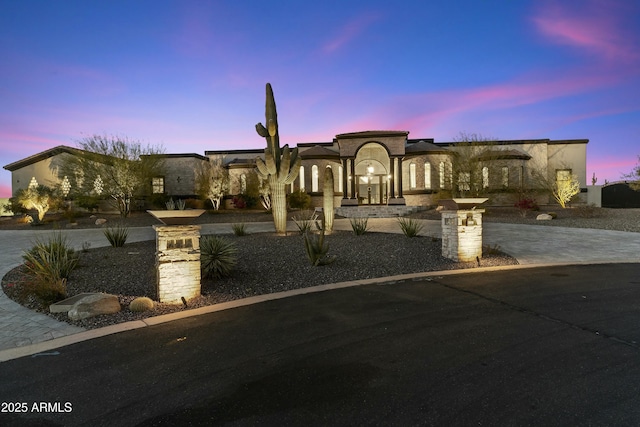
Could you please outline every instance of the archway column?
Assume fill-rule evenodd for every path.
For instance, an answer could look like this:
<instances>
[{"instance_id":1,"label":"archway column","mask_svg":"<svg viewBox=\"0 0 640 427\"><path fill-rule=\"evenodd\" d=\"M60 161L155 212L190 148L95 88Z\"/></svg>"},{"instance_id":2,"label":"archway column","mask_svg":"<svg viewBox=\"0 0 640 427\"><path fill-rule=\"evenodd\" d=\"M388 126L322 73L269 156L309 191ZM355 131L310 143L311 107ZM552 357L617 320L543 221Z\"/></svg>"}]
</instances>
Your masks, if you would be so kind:
<instances>
[{"instance_id":1,"label":"archway column","mask_svg":"<svg viewBox=\"0 0 640 427\"><path fill-rule=\"evenodd\" d=\"M390 183L389 182L390 193L389 198L395 198L395 158L391 157L389 162L390 166L390 175L389 173L390 179L389 177Z\"/></svg>"}]
</instances>

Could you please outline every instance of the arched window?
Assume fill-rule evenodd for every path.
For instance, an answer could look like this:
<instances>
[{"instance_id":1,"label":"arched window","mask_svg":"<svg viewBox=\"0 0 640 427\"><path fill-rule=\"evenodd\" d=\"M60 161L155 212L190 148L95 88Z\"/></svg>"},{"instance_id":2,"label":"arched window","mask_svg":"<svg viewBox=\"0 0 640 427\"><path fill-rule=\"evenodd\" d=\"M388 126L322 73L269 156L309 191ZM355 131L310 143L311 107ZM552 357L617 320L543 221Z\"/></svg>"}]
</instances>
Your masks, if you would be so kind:
<instances>
[{"instance_id":1,"label":"arched window","mask_svg":"<svg viewBox=\"0 0 640 427\"><path fill-rule=\"evenodd\" d=\"M247 179L246 174L243 173L240 178L241 178L241 194L245 194L247 189Z\"/></svg>"},{"instance_id":2,"label":"arched window","mask_svg":"<svg viewBox=\"0 0 640 427\"><path fill-rule=\"evenodd\" d=\"M489 170L486 166L482 168L482 185L483 189L485 189L489 187Z\"/></svg>"},{"instance_id":3,"label":"arched window","mask_svg":"<svg viewBox=\"0 0 640 427\"><path fill-rule=\"evenodd\" d=\"M504 168L503 166L501 171L502 173L502 185L504 188L508 188L509 186L509 168L505 166Z\"/></svg>"},{"instance_id":4,"label":"arched window","mask_svg":"<svg viewBox=\"0 0 640 427\"><path fill-rule=\"evenodd\" d=\"M312 165L312 187L311 191L314 192L319 192L318 187L319 187L318 183L319 179L318 166L316 165Z\"/></svg>"},{"instance_id":5,"label":"arched window","mask_svg":"<svg viewBox=\"0 0 640 427\"><path fill-rule=\"evenodd\" d=\"M343 190L343 167L340 165L338 168L338 187L337 191L340 192L344 191Z\"/></svg>"},{"instance_id":6,"label":"arched window","mask_svg":"<svg viewBox=\"0 0 640 427\"><path fill-rule=\"evenodd\" d=\"M410 186L411 189L415 189L417 187L416 176L416 164L412 162L409 166L409 170Z\"/></svg>"},{"instance_id":7,"label":"arched window","mask_svg":"<svg viewBox=\"0 0 640 427\"><path fill-rule=\"evenodd\" d=\"M445 164L444 162L440 162L439 165L439 185L441 189L444 189L445 187Z\"/></svg>"},{"instance_id":8,"label":"arched window","mask_svg":"<svg viewBox=\"0 0 640 427\"><path fill-rule=\"evenodd\" d=\"M304 192L305 188L304 169L304 166L300 166L299 179L299 189Z\"/></svg>"},{"instance_id":9,"label":"arched window","mask_svg":"<svg viewBox=\"0 0 640 427\"><path fill-rule=\"evenodd\" d=\"M431 165L429 162L425 162L424 167L424 188L427 189L431 189Z\"/></svg>"}]
</instances>

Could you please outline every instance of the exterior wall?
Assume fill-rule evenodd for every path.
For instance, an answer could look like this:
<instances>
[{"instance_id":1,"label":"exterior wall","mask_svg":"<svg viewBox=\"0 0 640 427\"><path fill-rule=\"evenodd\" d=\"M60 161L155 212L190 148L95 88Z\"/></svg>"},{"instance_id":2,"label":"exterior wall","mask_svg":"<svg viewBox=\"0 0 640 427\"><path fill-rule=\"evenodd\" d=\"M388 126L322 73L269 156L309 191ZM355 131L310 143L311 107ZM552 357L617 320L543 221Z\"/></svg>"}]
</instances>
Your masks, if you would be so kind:
<instances>
[{"instance_id":1,"label":"exterior wall","mask_svg":"<svg viewBox=\"0 0 640 427\"><path fill-rule=\"evenodd\" d=\"M170 196L191 196L195 194L195 182L196 172L204 160L196 157L169 157L164 160L166 169L165 182L165 193Z\"/></svg>"},{"instance_id":2,"label":"exterior wall","mask_svg":"<svg viewBox=\"0 0 640 427\"><path fill-rule=\"evenodd\" d=\"M15 196L18 191L28 187L32 177L36 178L38 184L53 188L61 182L58 178L58 169L56 165L66 156L70 155L66 153L61 153L49 158L36 162L12 172L12 195Z\"/></svg>"},{"instance_id":3,"label":"exterior wall","mask_svg":"<svg viewBox=\"0 0 640 427\"><path fill-rule=\"evenodd\" d=\"M342 194L342 189L338 188L339 182L339 167L342 165L336 161L324 159L303 159L300 165L304 167L305 178L305 191L312 196L322 196L324 183L324 174L327 170L327 166L331 166L331 170L333 174L334 184L334 193L338 193ZM312 182L313 178L312 173L312 169L314 165L318 167L318 192L312 192ZM294 189L297 190L300 188L300 181L301 177L299 176L294 182ZM322 202L321 204L318 206L322 206Z\"/></svg>"},{"instance_id":4,"label":"exterior wall","mask_svg":"<svg viewBox=\"0 0 640 427\"><path fill-rule=\"evenodd\" d=\"M569 143L565 144L557 143L551 143L548 148L549 162L548 167L551 174L555 177L555 171L558 169L564 169L569 168L579 179L581 188L586 188L587 184L586 163L586 143Z\"/></svg>"}]
</instances>

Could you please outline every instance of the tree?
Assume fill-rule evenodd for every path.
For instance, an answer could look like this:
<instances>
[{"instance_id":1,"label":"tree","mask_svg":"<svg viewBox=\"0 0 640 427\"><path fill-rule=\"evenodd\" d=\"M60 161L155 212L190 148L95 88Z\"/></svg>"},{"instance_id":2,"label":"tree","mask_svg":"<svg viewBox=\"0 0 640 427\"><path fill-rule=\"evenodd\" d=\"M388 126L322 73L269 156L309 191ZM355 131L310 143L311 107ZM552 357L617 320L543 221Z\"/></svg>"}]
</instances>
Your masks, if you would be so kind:
<instances>
[{"instance_id":1,"label":"tree","mask_svg":"<svg viewBox=\"0 0 640 427\"><path fill-rule=\"evenodd\" d=\"M196 170L196 191L199 196L210 201L215 211L219 209L221 200L229 192L229 176L226 170L222 165L222 161L217 159L206 162L202 162L198 170Z\"/></svg>"},{"instance_id":2,"label":"tree","mask_svg":"<svg viewBox=\"0 0 640 427\"><path fill-rule=\"evenodd\" d=\"M557 177L551 188L551 191L554 198L562 208L565 208L567 203L569 203L573 197L580 192L580 183L578 177L572 173L568 173Z\"/></svg>"},{"instance_id":3,"label":"tree","mask_svg":"<svg viewBox=\"0 0 640 427\"><path fill-rule=\"evenodd\" d=\"M37 219L34 219L34 223L41 223L46 213L52 208L59 207L61 198L54 190L42 185L38 185L36 186L30 186L17 192L15 200L19 205L28 210L37 210Z\"/></svg>"},{"instance_id":4,"label":"tree","mask_svg":"<svg viewBox=\"0 0 640 427\"><path fill-rule=\"evenodd\" d=\"M276 233L282 235L286 234L287 209L285 187L296 179L299 173L301 159L298 155L298 147L290 150L288 146L280 147L277 118L276 106L271 85L267 82L266 89L266 100L265 109L266 127L260 123L256 124L256 130L259 135L265 138L267 145L265 149L265 158L256 158L256 165L259 177L268 180L271 191L271 199L272 211Z\"/></svg>"},{"instance_id":5,"label":"tree","mask_svg":"<svg viewBox=\"0 0 640 427\"><path fill-rule=\"evenodd\" d=\"M150 185L152 177L164 175L164 163L161 155L163 151L162 147L148 145L144 148L138 141L132 141L125 137L93 135L77 142L78 147L81 151L74 155L67 156L62 159L58 172L60 177L66 176L75 178L75 185L71 186L74 195L98 195L107 194L112 198L122 217L127 217L131 209L131 202L134 196L150 192Z\"/></svg>"},{"instance_id":6,"label":"tree","mask_svg":"<svg viewBox=\"0 0 640 427\"><path fill-rule=\"evenodd\" d=\"M634 168L631 173L623 175L623 179L626 179L631 181L629 184L632 189L636 190L640 190L640 154L638 157L638 162Z\"/></svg>"},{"instance_id":7,"label":"tree","mask_svg":"<svg viewBox=\"0 0 640 427\"><path fill-rule=\"evenodd\" d=\"M479 134L472 133L460 132L458 136L454 139L455 143L453 147L454 155L452 159L451 172L451 178L453 181L451 187L453 193L462 197L471 196L478 196L486 194L488 187L488 176L496 166L494 161L500 158L498 150L493 149L494 144L491 139L485 137Z\"/></svg>"}]
</instances>

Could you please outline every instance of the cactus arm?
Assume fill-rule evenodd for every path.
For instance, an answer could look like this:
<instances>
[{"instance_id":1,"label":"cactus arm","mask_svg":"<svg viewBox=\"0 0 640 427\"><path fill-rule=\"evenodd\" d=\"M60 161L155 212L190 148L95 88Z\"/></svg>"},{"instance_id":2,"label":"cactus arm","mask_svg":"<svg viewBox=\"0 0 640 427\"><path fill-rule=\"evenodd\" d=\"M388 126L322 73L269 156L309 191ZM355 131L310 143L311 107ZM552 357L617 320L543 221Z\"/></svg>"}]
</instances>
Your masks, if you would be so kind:
<instances>
[{"instance_id":1,"label":"cactus arm","mask_svg":"<svg viewBox=\"0 0 640 427\"><path fill-rule=\"evenodd\" d=\"M256 165L258 172L263 178L267 178L269 175L268 169L263 159L258 157L257 159L256 157Z\"/></svg>"},{"instance_id":2,"label":"cactus arm","mask_svg":"<svg viewBox=\"0 0 640 427\"><path fill-rule=\"evenodd\" d=\"M296 157L292 166L290 167L288 175L284 178L283 182L286 184L291 184L295 179L298 176L301 163L301 158L296 156Z\"/></svg>"},{"instance_id":3,"label":"cactus arm","mask_svg":"<svg viewBox=\"0 0 640 427\"><path fill-rule=\"evenodd\" d=\"M255 126L257 132L261 137L265 137L265 138L269 136L269 134L267 130L262 124L263 123L257 123Z\"/></svg>"},{"instance_id":4,"label":"cactus arm","mask_svg":"<svg viewBox=\"0 0 640 427\"><path fill-rule=\"evenodd\" d=\"M267 150L265 150L265 163L267 167L267 170L270 175L274 175L276 174L278 170L277 168L276 161L272 152Z\"/></svg>"},{"instance_id":5,"label":"cactus arm","mask_svg":"<svg viewBox=\"0 0 640 427\"><path fill-rule=\"evenodd\" d=\"M278 169L278 178L281 179L285 178L289 175L290 171L291 161L291 153L287 144L282 149L282 155L280 165Z\"/></svg>"}]
</instances>

